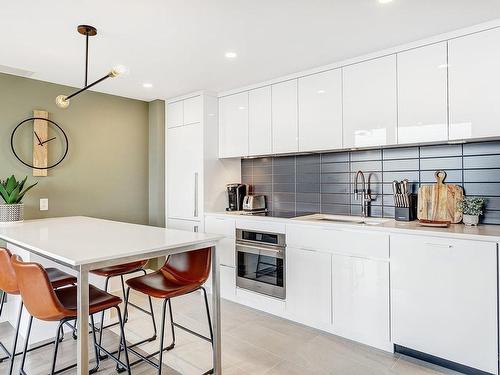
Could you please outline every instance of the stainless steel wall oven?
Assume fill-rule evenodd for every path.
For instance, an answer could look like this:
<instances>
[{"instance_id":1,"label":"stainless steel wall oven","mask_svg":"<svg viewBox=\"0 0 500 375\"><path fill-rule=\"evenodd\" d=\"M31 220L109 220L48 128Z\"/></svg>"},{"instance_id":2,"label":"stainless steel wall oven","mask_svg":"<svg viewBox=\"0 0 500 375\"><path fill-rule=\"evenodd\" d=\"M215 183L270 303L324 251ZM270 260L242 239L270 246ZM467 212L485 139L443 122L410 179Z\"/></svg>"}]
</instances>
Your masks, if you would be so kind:
<instances>
[{"instance_id":1,"label":"stainless steel wall oven","mask_svg":"<svg viewBox=\"0 0 500 375\"><path fill-rule=\"evenodd\" d=\"M272 233L242 229L236 229L236 259L237 267L236 284L238 287L264 294L285 300L286 295L285 270L285 253L286 247L285 238L285 234L276 233Z\"/></svg>"}]
</instances>

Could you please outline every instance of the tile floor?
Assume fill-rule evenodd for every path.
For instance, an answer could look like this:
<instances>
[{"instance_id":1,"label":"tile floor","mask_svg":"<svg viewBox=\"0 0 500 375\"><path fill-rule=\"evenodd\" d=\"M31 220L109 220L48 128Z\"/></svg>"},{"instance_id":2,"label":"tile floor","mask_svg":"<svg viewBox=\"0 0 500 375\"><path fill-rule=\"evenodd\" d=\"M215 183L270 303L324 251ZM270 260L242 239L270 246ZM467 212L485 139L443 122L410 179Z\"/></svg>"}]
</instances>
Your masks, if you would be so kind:
<instances>
[{"instance_id":1,"label":"tile floor","mask_svg":"<svg viewBox=\"0 0 500 375\"><path fill-rule=\"evenodd\" d=\"M222 301L223 355L223 375L347 375L388 374L392 375L453 374L457 373L407 357L381 351L239 305L228 301ZM182 374L201 374L211 367L211 349L210 344L177 329L176 347L164 355L165 368L163 374L173 375ZM173 301L174 320L204 334L209 334L201 295L196 293L188 296L181 297ZM127 326L127 340L131 342L150 336L152 332L151 320L143 314L132 308ZM26 369L29 375L48 374L52 352L52 346L29 354ZM67 365L74 361L75 343L68 334L61 345L60 365ZM1 323L0 328L0 340L9 344L14 332L7 323ZM145 364L140 364L133 368L133 375L156 374L155 369ZM101 363L101 374L116 374L114 364L110 359ZM117 348L118 336L110 332L105 332L105 343L113 348ZM158 340L140 347L145 352L157 351L159 344ZM133 301L145 307L147 302L143 296L132 294ZM158 319L161 313L161 301L155 301L154 306ZM0 363L0 374L6 374L8 363ZM169 332L165 342L171 339ZM66 374L75 373L74 369Z\"/></svg>"}]
</instances>

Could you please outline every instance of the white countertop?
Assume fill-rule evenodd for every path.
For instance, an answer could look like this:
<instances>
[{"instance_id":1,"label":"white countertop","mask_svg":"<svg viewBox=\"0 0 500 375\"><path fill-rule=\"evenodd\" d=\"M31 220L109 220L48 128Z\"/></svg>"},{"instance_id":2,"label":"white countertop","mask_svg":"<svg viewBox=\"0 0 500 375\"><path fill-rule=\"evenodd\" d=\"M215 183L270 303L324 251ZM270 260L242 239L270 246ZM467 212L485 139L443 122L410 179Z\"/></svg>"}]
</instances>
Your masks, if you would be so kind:
<instances>
[{"instance_id":1,"label":"white countertop","mask_svg":"<svg viewBox=\"0 0 500 375\"><path fill-rule=\"evenodd\" d=\"M222 236L183 231L156 227L118 222L87 217L76 216L46 219L30 220L20 223L0 224L0 239L40 255L70 266L77 266L144 254L147 260L148 254L153 252L197 245L215 243Z\"/></svg>"},{"instance_id":2,"label":"white countertop","mask_svg":"<svg viewBox=\"0 0 500 375\"><path fill-rule=\"evenodd\" d=\"M475 240L500 242L500 225L480 225L476 227L468 227L462 224L452 224L446 228L438 228L426 227L419 225L418 221L408 222L397 221L393 219L369 218L368 219L384 221L378 225L363 224L359 224L344 222L328 222L308 219L307 217L290 218L284 218L261 216L254 216L238 211L236 212L225 212L205 213L206 216L212 216L224 218L233 218L239 220L252 220L278 222L288 224L313 225L328 228L334 228L385 232L392 233L401 233L419 235L426 235L464 239L471 239ZM341 218L357 218L351 216L331 215Z\"/></svg>"}]
</instances>

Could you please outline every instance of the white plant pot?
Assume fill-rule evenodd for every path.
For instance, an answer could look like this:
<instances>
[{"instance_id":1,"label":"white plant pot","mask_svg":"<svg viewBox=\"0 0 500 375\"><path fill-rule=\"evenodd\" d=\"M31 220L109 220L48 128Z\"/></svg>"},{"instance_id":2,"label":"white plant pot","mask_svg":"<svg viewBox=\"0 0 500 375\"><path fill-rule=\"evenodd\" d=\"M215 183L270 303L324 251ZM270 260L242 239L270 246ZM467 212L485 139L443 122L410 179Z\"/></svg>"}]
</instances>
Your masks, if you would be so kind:
<instances>
[{"instance_id":1,"label":"white plant pot","mask_svg":"<svg viewBox=\"0 0 500 375\"><path fill-rule=\"evenodd\" d=\"M7 223L22 222L24 219L24 203L18 204L0 204L0 223Z\"/></svg>"},{"instance_id":2,"label":"white plant pot","mask_svg":"<svg viewBox=\"0 0 500 375\"><path fill-rule=\"evenodd\" d=\"M463 217L463 221L464 225L469 226L477 226L479 222L479 215L468 215L464 214Z\"/></svg>"}]
</instances>

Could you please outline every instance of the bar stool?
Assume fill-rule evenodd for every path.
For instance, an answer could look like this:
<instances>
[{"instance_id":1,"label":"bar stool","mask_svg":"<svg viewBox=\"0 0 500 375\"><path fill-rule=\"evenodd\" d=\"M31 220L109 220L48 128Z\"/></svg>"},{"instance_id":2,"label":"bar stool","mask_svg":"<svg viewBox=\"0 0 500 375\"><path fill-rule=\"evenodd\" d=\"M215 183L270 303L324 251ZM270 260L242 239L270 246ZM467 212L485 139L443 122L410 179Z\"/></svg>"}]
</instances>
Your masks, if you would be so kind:
<instances>
[{"instance_id":1,"label":"bar stool","mask_svg":"<svg viewBox=\"0 0 500 375\"><path fill-rule=\"evenodd\" d=\"M55 346L51 369L51 375L60 373L76 367L76 363L57 371L55 369L61 331L61 327L67 322L76 320L77 314L77 286L72 286L54 290L49 281L47 273L42 266L36 263L23 263L19 256L14 255L11 259L16 275L20 292L27 310L31 314L27 331L20 370L20 374L26 375L24 368L33 318L45 321L58 321L59 323L56 333ZM117 370L127 369L129 375L131 375L124 329L119 304L123 301L118 297L110 294L90 285L89 290L89 312L93 329L94 325L93 315L112 308L117 309L121 333L119 349L123 346L125 353L125 363L98 344L94 328L92 331L97 365L89 372L94 373L100 366L99 351L103 351L117 363Z\"/></svg>"},{"instance_id":2,"label":"bar stool","mask_svg":"<svg viewBox=\"0 0 500 375\"><path fill-rule=\"evenodd\" d=\"M144 268L148 261L149 260L143 260L119 265L106 267L91 271L91 273L100 276L105 277L105 286L104 290L108 293L108 288L109 280L114 277L120 277L123 296L125 304L123 320L124 324L128 322L128 305L132 306L150 316L151 315L154 332L153 336L134 344L136 346L143 344L147 342L155 341L157 337L157 330L151 297L149 297L150 312L141 307L129 302L129 296L125 290L124 276L139 272L143 272L145 276L147 273ZM104 311L101 315L101 325L99 329L99 346L102 342L102 333L103 329L109 328L119 323L115 323L104 326ZM106 355L100 357L100 359L105 359Z\"/></svg>"},{"instance_id":3,"label":"bar stool","mask_svg":"<svg viewBox=\"0 0 500 375\"><path fill-rule=\"evenodd\" d=\"M213 345L213 332L206 290L203 286L209 275L211 264L211 248L207 248L189 252L170 255L162 268L159 271L127 280L127 295L132 289L154 298L163 299L162 318L160 337L160 350L152 354L145 356L135 350L129 346L129 350L141 359L131 364L132 366L143 361L147 362L158 370L158 374L161 375L162 371L162 366L163 352L173 349L175 345L175 327L182 329L187 332L205 340L209 342ZM174 323L171 303L171 299L194 292L201 289L203 292L210 334L210 337L204 336L175 322ZM164 348L164 338L166 311L167 302L168 303L170 316L172 336L172 343L168 346ZM159 354L159 363L158 365L150 359ZM204 373L204 375L213 373L213 369Z\"/></svg>"},{"instance_id":4,"label":"bar stool","mask_svg":"<svg viewBox=\"0 0 500 375\"><path fill-rule=\"evenodd\" d=\"M0 289L4 292L0 304L0 317L6 300L7 294L14 295L19 295L20 293L15 272L11 262L11 255L10 251L4 248L0 248ZM54 289L76 284L77 279L75 277L63 272L56 268L47 268L47 272L49 281ZM16 330L12 352L8 351L2 342L0 342L1 349L6 353L5 357L0 358L0 363L7 359L11 360L9 371L9 375L12 374L14 360L15 356L21 355L23 352L16 352L18 338L23 308L23 301L21 300L17 322ZM52 344L55 342L49 342L44 344L33 347L29 351L35 350Z\"/></svg>"}]
</instances>

